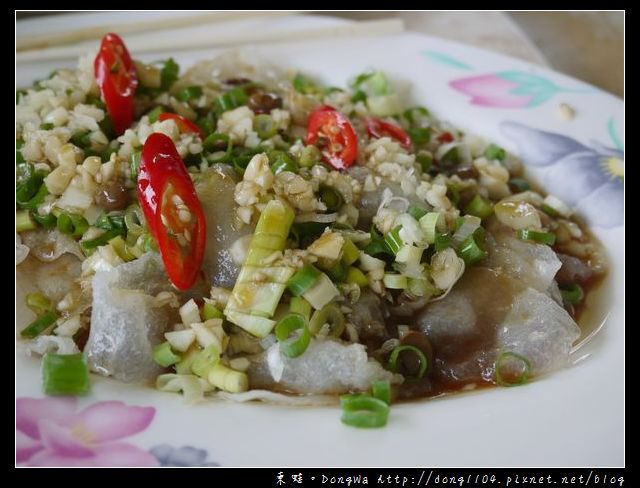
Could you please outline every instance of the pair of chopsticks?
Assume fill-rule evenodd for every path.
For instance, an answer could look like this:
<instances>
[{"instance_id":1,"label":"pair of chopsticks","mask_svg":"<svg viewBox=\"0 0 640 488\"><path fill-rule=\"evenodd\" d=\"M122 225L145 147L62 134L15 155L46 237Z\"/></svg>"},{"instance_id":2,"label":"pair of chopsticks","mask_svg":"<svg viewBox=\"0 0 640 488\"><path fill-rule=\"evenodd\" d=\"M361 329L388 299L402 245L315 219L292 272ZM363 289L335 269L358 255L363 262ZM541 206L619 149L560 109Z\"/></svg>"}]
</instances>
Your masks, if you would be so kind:
<instances>
[{"instance_id":1,"label":"pair of chopsticks","mask_svg":"<svg viewBox=\"0 0 640 488\"><path fill-rule=\"evenodd\" d=\"M134 36L127 40L128 49L137 53L142 53L166 50L178 50L237 46L256 43L273 43L317 39L332 39L340 37L374 36L401 33L404 29L404 23L399 19L379 20L355 22L341 25L286 32L260 32L259 30L222 35L215 29L215 24L226 21L269 15L271 19L289 17L293 14L284 15L275 12L252 15L229 12L204 13L196 17L191 16L150 20L143 22L123 24L118 26L108 25L53 34L45 34L16 40L16 63L27 62L58 60L74 58L92 49L97 49L97 42L106 32L117 32L121 34L135 34L164 29L210 24L212 29L194 31L187 36L167 36L161 39L149 39L144 36Z\"/></svg>"}]
</instances>

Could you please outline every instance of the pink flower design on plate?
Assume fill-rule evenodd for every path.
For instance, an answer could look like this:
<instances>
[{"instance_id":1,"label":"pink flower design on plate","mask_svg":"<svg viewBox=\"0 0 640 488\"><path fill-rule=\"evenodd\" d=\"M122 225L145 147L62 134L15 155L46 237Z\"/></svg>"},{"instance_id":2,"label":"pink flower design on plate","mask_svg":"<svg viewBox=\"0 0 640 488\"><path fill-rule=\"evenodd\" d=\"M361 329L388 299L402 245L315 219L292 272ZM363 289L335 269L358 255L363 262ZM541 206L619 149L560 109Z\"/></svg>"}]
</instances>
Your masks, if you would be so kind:
<instances>
[{"instance_id":1,"label":"pink flower design on plate","mask_svg":"<svg viewBox=\"0 0 640 488\"><path fill-rule=\"evenodd\" d=\"M158 466L158 460L147 452L131 444L120 441L124 438L146 430L155 416L154 407L142 407L128 406L118 401L108 401L96 403L77 412L77 399L72 397L53 397L44 399L28 398L19 398L16 402L16 462L29 466L58 466L81 467L116 466L122 467L137 466Z\"/></svg>"}]
</instances>

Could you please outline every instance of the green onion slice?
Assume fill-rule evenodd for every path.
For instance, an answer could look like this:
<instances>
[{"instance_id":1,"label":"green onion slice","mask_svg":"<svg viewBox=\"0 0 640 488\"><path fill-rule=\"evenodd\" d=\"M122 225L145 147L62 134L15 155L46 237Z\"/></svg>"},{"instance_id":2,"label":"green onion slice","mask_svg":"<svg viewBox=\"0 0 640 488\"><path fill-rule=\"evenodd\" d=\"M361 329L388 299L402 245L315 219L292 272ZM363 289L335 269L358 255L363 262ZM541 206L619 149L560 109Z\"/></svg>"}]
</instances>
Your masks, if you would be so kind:
<instances>
[{"instance_id":1,"label":"green onion slice","mask_svg":"<svg viewBox=\"0 0 640 488\"><path fill-rule=\"evenodd\" d=\"M430 114L426 108L421 106L411 108L407 109L403 114L406 120L412 125L418 122L422 118L428 117Z\"/></svg>"},{"instance_id":2,"label":"green onion slice","mask_svg":"<svg viewBox=\"0 0 640 488\"><path fill-rule=\"evenodd\" d=\"M186 102L193 99L197 99L201 97L203 93L203 89L199 86L189 86L181 90L177 95L178 100L183 101L181 102Z\"/></svg>"},{"instance_id":3,"label":"green onion slice","mask_svg":"<svg viewBox=\"0 0 640 488\"><path fill-rule=\"evenodd\" d=\"M520 229L517 234L519 239L524 240L528 240L543 244L546 244L552 246L555 244L556 237L554 233L548 232L538 231L527 229Z\"/></svg>"},{"instance_id":4,"label":"green onion slice","mask_svg":"<svg viewBox=\"0 0 640 488\"><path fill-rule=\"evenodd\" d=\"M466 213L476 216L482 219L489 217L493 212L493 206L491 202L480 195L476 194L472 200L468 204L465 209Z\"/></svg>"},{"instance_id":5,"label":"green onion slice","mask_svg":"<svg viewBox=\"0 0 640 488\"><path fill-rule=\"evenodd\" d=\"M307 292L316 282L321 273L318 269L311 265L306 265L295 273L289 280L287 284L289 291L295 296L300 296Z\"/></svg>"},{"instance_id":6,"label":"green onion slice","mask_svg":"<svg viewBox=\"0 0 640 488\"><path fill-rule=\"evenodd\" d=\"M417 347L409 345L399 345L391 352L388 363L390 369L395 373L399 372L400 366L399 362L400 356L403 352L411 352L415 354L419 362L419 366L417 374L409 379L416 380L423 378L427 370L428 362L424 353Z\"/></svg>"},{"instance_id":7,"label":"green onion slice","mask_svg":"<svg viewBox=\"0 0 640 488\"><path fill-rule=\"evenodd\" d=\"M24 329L20 333L21 337L26 338L32 338L36 337L42 333L55 323L57 319L57 315L52 311L49 311L39 317L30 324Z\"/></svg>"},{"instance_id":8,"label":"green onion slice","mask_svg":"<svg viewBox=\"0 0 640 488\"><path fill-rule=\"evenodd\" d=\"M478 243L474 235L472 234L463 241L459 248L459 254L461 258L465 261L465 265L469 266L474 264L480 261L486 257L487 253Z\"/></svg>"},{"instance_id":9,"label":"green onion slice","mask_svg":"<svg viewBox=\"0 0 640 488\"><path fill-rule=\"evenodd\" d=\"M495 375L496 383L502 386L517 386L526 383L529 378L531 370L530 362L524 357L518 354L511 352L503 352L497 357L495 365Z\"/></svg>"},{"instance_id":10,"label":"green onion slice","mask_svg":"<svg viewBox=\"0 0 640 488\"><path fill-rule=\"evenodd\" d=\"M581 302L584 298L584 292L581 286L576 283L567 288L563 288L560 290L563 298L565 301L573 305L576 305Z\"/></svg>"},{"instance_id":11,"label":"green onion slice","mask_svg":"<svg viewBox=\"0 0 640 488\"><path fill-rule=\"evenodd\" d=\"M345 329L345 320L344 315L337 305L330 303L320 309L314 312L309 323L309 330L313 335L317 335L325 324L329 324L330 330L329 335L335 337L340 337L343 333Z\"/></svg>"},{"instance_id":12,"label":"green onion slice","mask_svg":"<svg viewBox=\"0 0 640 488\"><path fill-rule=\"evenodd\" d=\"M426 209L412 205L408 208L408 213L417 220L419 221L422 217L428 213Z\"/></svg>"},{"instance_id":13,"label":"green onion slice","mask_svg":"<svg viewBox=\"0 0 640 488\"><path fill-rule=\"evenodd\" d=\"M205 302L201 311L201 316L204 321L212 319L225 318L223 314L216 306L211 303Z\"/></svg>"},{"instance_id":14,"label":"green onion slice","mask_svg":"<svg viewBox=\"0 0 640 488\"><path fill-rule=\"evenodd\" d=\"M386 234L384 239L387 245L392 252L396 254L404 244L404 242L400 236L399 233L402 227L403 226L398 226Z\"/></svg>"},{"instance_id":15,"label":"green onion slice","mask_svg":"<svg viewBox=\"0 0 640 488\"><path fill-rule=\"evenodd\" d=\"M31 217L39 224L46 229L50 229L57 226L57 220L56 216L52 213L41 215L36 212L32 212Z\"/></svg>"},{"instance_id":16,"label":"green onion slice","mask_svg":"<svg viewBox=\"0 0 640 488\"><path fill-rule=\"evenodd\" d=\"M89 371L83 353L69 355L51 354L47 354L43 357L42 366L43 389L46 395L80 395L88 393L90 386Z\"/></svg>"},{"instance_id":17,"label":"green onion slice","mask_svg":"<svg viewBox=\"0 0 640 488\"><path fill-rule=\"evenodd\" d=\"M371 386L372 392L373 397L383 401L389 406L391 402L391 391L390 382L387 380L378 380L373 382Z\"/></svg>"},{"instance_id":18,"label":"green onion slice","mask_svg":"<svg viewBox=\"0 0 640 488\"><path fill-rule=\"evenodd\" d=\"M156 363L164 367L168 367L180 361L180 357L172 352L169 342L164 342L154 347L153 354L153 358Z\"/></svg>"},{"instance_id":19,"label":"green onion slice","mask_svg":"<svg viewBox=\"0 0 640 488\"><path fill-rule=\"evenodd\" d=\"M72 237L77 238L81 237L89 228L89 223L82 215L67 213L62 213L58 216L57 223L57 227L62 233L71 235Z\"/></svg>"},{"instance_id":20,"label":"green onion slice","mask_svg":"<svg viewBox=\"0 0 640 488\"><path fill-rule=\"evenodd\" d=\"M304 353L309 345L311 337L307 326L307 322L302 315L295 313L290 313L278 322L275 327L275 335L280 344L280 350L286 356L292 358L298 357ZM296 331L300 331L296 337L291 337Z\"/></svg>"},{"instance_id":21,"label":"green onion slice","mask_svg":"<svg viewBox=\"0 0 640 488\"><path fill-rule=\"evenodd\" d=\"M253 123L254 130L255 130L261 140L265 140L271 138L277 134L277 127L271 116L267 114L262 114L255 116Z\"/></svg>"},{"instance_id":22,"label":"green onion slice","mask_svg":"<svg viewBox=\"0 0 640 488\"><path fill-rule=\"evenodd\" d=\"M289 308L291 313L298 314L304 317L307 322L310 318L312 310L311 304L302 297L291 297L290 304Z\"/></svg>"},{"instance_id":23,"label":"green onion slice","mask_svg":"<svg viewBox=\"0 0 640 488\"><path fill-rule=\"evenodd\" d=\"M530 190L530 186L528 182L524 179L520 178L511 178L513 179L509 180L509 185L512 191L516 192L523 192L529 190Z\"/></svg>"},{"instance_id":24,"label":"green onion slice","mask_svg":"<svg viewBox=\"0 0 640 488\"><path fill-rule=\"evenodd\" d=\"M389 405L382 400L368 395L360 394L352 394L348 395L342 395L340 398L341 407L343 411L341 421L347 425L360 428L377 428L385 426L387 424L389 413Z\"/></svg>"},{"instance_id":25,"label":"green onion slice","mask_svg":"<svg viewBox=\"0 0 640 488\"><path fill-rule=\"evenodd\" d=\"M26 303L28 307L38 315L46 314L45 313L53 310L53 305L50 299L43 294L39 292L35 292L27 294L26 299Z\"/></svg>"},{"instance_id":26,"label":"green onion slice","mask_svg":"<svg viewBox=\"0 0 640 488\"><path fill-rule=\"evenodd\" d=\"M211 163L219 161L228 161L231 159L233 146L231 140L228 135L214 132L205 138L203 145L204 150L211 153L206 159Z\"/></svg>"},{"instance_id":27,"label":"green onion slice","mask_svg":"<svg viewBox=\"0 0 640 488\"><path fill-rule=\"evenodd\" d=\"M339 191L334 188L327 186L322 186L320 189L320 199L324 202L327 207L327 211L331 212L335 212L339 210L344 203L344 199Z\"/></svg>"},{"instance_id":28,"label":"green onion slice","mask_svg":"<svg viewBox=\"0 0 640 488\"><path fill-rule=\"evenodd\" d=\"M494 144L490 144L485 150L484 155L487 159L492 160L498 160L502 161L506 158L506 153L504 149Z\"/></svg>"}]
</instances>

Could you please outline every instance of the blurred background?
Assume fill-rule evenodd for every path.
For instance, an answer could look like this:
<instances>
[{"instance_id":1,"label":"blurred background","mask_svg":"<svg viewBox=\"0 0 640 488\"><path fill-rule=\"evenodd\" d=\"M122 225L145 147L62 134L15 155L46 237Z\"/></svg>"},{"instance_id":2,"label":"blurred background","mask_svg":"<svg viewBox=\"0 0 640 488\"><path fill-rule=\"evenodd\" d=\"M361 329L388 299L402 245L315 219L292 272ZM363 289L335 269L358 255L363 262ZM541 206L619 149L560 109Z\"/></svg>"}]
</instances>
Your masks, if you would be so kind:
<instances>
[{"instance_id":1,"label":"blurred background","mask_svg":"<svg viewBox=\"0 0 640 488\"><path fill-rule=\"evenodd\" d=\"M373 12L323 11L319 12L303 12L308 14L338 17L351 20L366 20L399 18L404 21L406 30L424 33L496 51L548 67L588 82L621 97L624 96L624 11L590 12L491 12L487 11L473 12ZM45 15L57 15L52 12L16 12L18 21Z\"/></svg>"}]
</instances>

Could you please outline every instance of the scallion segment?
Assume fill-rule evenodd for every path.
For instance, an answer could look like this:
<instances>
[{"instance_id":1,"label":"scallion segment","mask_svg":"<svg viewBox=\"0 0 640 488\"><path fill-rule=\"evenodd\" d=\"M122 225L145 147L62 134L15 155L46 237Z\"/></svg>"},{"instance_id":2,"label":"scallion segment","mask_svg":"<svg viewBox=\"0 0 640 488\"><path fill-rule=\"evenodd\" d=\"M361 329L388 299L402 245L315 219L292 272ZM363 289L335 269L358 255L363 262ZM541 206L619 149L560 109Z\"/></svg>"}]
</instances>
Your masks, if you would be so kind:
<instances>
[{"instance_id":1,"label":"scallion segment","mask_svg":"<svg viewBox=\"0 0 640 488\"><path fill-rule=\"evenodd\" d=\"M332 303L329 303L313 313L309 322L309 330L313 335L317 335L322 331L325 326L328 326L328 335L335 337L340 337L343 333L345 329L345 320L344 315L338 306Z\"/></svg>"},{"instance_id":2,"label":"scallion segment","mask_svg":"<svg viewBox=\"0 0 640 488\"><path fill-rule=\"evenodd\" d=\"M414 205L411 205L408 210L408 213L418 221L429 212L425 209Z\"/></svg>"},{"instance_id":3,"label":"scallion segment","mask_svg":"<svg viewBox=\"0 0 640 488\"><path fill-rule=\"evenodd\" d=\"M310 341L310 334L307 326L307 322L303 316L296 313L290 313L278 322L275 327L275 334L280 346L280 351L286 356L290 358L294 358L303 354L309 345ZM297 336L293 335L297 333Z\"/></svg>"},{"instance_id":4,"label":"scallion segment","mask_svg":"<svg viewBox=\"0 0 640 488\"><path fill-rule=\"evenodd\" d=\"M487 253L479 244L478 241L474 235L471 235L465 239L460 246L458 251L460 256L464 261L466 266L470 266L480 261L486 257Z\"/></svg>"},{"instance_id":5,"label":"scallion segment","mask_svg":"<svg viewBox=\"0 0 640 488\"><path fill-rule=\"evenodd\" d=\"M295 296L300 296L307 292L316 282L321 273L318 269L311 265L306 265L295 273L288 281L287 286L290 292Z\"/></svg>"},{"instance_id":6,"label":"scallion segment","mask_svg":"<svg viewBox=\"0 0 640 488\"><path fill-rule=\"evenodd\" d=\"M579 304L584 298L584 291L581 286L575 283L569 287L560 289L563 299L570 304L575 305Z\"/></svg>"},{"instance_id":7,"label":"scallion segment","mask_svg":"<svg viewBox=\"0 0 640 488\"><path fill-rule=\"evenodd\" d=\"M65 355L57 354L47 354L43 357L42 364L42 369L43 389L45 394L50 395L82 395L88 393L90 388L90 384L89 371L83 354L80 353L76 354Z\"/></svg>"},{"instance_id":8,"label":"scallion segment","mask_svg":"<svg viewBox=\"0 0 640 488\"><path fill-rule=\"evenodd\" d=\"M265 140L271 138L277 134L277 126L271 116L267 114L261 114L254 117L253 127L258 136L261 140Z\"/></svg>"},{"instance_id":9,"label":"scallion segment","mask_svg":"<svg viewBox=\"0 0 640 488\"><path fill-rule=\"evenodd\" d=\"M404 243L399 233L403 226L397 226L385 235L384 239L389 249L395 254L403 247Z\"/></svg>"},{"instance_id":10,"label":"scallion segment","mask_svg":"<svg viewBox=\"0 0 640 488\"><path fill-rule=\"evenodd\" d=\"M521 178L512 178L509 182L510 189L514 192L523 192L529 190L530 190L530 186L528 182L525 180Z\"/></svg>"},{"instance_id":11,"label":"scallion segment","mask_svg":"<svg viewBox=\"0 0 640 488\"><path fill-rule=\"evenodd\" d=\"M469 202L465 208L465 213L476 216L482 219L488 218L493 212L493 206L491 202L480 195L476 194L473 199Z\"/></svg>"},{"instance_id":12,"label":"scallion segment","mask_svg":"<svg viewBox=\"0 0 640 488\"><path fill-rule=\"evenodd\" d=\"M418 370L414 376L405 375L408 379L415 380L423 379L428 367L428 362L424 353L417 347L409 345L399 345L391 352L388 362L390 370L396 373L400 371L401 364L400 356L401 354L412 353L416 356L419 362Z\"/></svg>"},{"instance_id":13,"label":"scallion segment","mask_svg":"<svg viewBox=\"0 0 640 488\"><path fill-rule=\"evenodd\" d=\"M198 86L188 86L183 89L177 94L176 98L183 102L187 102L193 99L197 99L201 97L203 93L202 87Z\"/></svg>"},{"instance_id":14,"label":"scallion segment","mask_svg":"<svg viewBox=\"0 0 640 488\"><path fill-rule=\"evenodd\" d=\"M292 297L290 301L289 309L291 313L299 314L304 317L307 321L309 320L312 312L312 308L309 302L308 302L302 297Z\"/></svg>"},{"instance_id":15,"label":"scallion segment","mask_svg":"<svg viewBox=\"0 0 640 488\"><path fill-rule=\"evenodd\" d=\"M211 303L205 303L201 311L201 316L204 321L212 319L223 318L224 316L222 312L216 306Z\"/></svg>"},{"instance_id":16,"label":"scallion segment","mask_svg":"<svg viewBox=\"0 0 640 488\"><path fill-rule=\"evenodd\" d=\"M528 381L531 371L531 366L529 360L518 354L511 352L503 352L497 357L495 364L495 379L497 384L508 387L522 385Z\"/></svg>"},{"instance_id":17,"label":"scallion segment","mask_svg":"<svg viewBox=\"0 0 640 488\"><path fill-rule=\"evenodd\" d=\"M36 212L31 212L31 218L44 228L49 229L56 227L57 223L57 217L52 213L41 215Z\"/></svg>"},{"instance_id":18,"label":"scallion segment","mask_svg":"<svg viewBox=\"0 0 640 488\"><path fill-rule=\"evenodd\" d=\"M490 144L485 150L484 155L487 159L492 160L496 160L503 161L506 157L506 151L502 148L494 144Z\"/></svg>"},{"instance_id":19,"label":"scallion segment","mask_svg":"<svg viewBox=\"0 0 640 488\"><path fill-rule=\"evenodd\" d=\"M246 104L248 101L248 97L245 91L241 87L237 87L218 97L214 103L215 110L217 115L220 115L225 112L239 107Z\"/></svg>"},{"instance_id":20,"label":"scallion segment","mask_svg":"<svg viewBox=\"0 0 640 488\"><path fill-rule=\"evenodd\" d=\"M57 319L57 315L52 311L49 311L40 316L20 332L21 337L30 339L36 337L53 325L54 325Z\"/></svg>"},{"instance_id":21,"label":"scallion segment","mask_svg":"<svg viewBox=\"0 0 640 488\"><path fill-rule=\"evenodd\" d=\"M229 136L225 134L214 132L205 138L203 145L204 150L210 153L207 157L207 161L211 163L220 161L223 162L230 162L233 148L231 140Z\"/></svg>"},{"instance_id":22,"label":"scallion segment","mask_svg":"<svg viewBox=\"0 0 640 488\"><path fill-rule=\"evenodd\" d=\"M53 311L53 305L50 299L43 294L39 292L35 292L27 294L26 299L26 303L28 307L38 315L42 315L50 311Z\"/></svg>"},{"instance_id":23,"label":"scallion segment","mask_svg":"<svg viewBox=\"0 0 640 488\"><path fill-rule=\"evenodd\" d=\"M387 380L377 380L372 383L371 388L372 392L372 396L378 399L384 401L389 406L391 402L391 391L390 382Z\"/></svg>"},{"instance_id":24,"label":"scallion segment","mask_svg":"<svg viewBox=\"0 0 640 488\"><path fill-rule=\"evenodd\" d=\"M153 354L153 358L156 363L164 367L168 367L173 365L180 361L180 357L172 352L170 342L164 342L154 347Z\"/></svg>"},{"instance_id":25,"label":"scallion segment","mask_svg":"<svg viewBox=\"0 0 640 488\"><path fill-rule=\"evenodd\" d=\"M81 237L89 228L89 224L83 216L77 214L67 213L62 213L58 216L57 223L57 227L62 233L70 235L75 238Z\"/></svg>"},{"instance_id":26,"label":"scallion segment","mask_svg":"<svg viewBox=\"0 0 640 488\"><path fill-rule=\"evenodd\" d=\"M346 425L361 428L379 428L384 426L388 423L389 409L389 405L380 399L363 394L341 395L340 400L342 411L341 421Z\"/></svg>"},{"instance_id":27,"label":"scallion segment","mask_svg":"<svg viewBox=\"0 0 640 488\"><path fill-rule=\"evenodd\" d=\"M32 218L28 210L26 210L16 212L16 231L18 233L30 230L33 230L37 228L36 222Z\"/></svg>"},{"instance_id":28,"label":"scallion segment","mask_svg":"<svg viewBox=\"0 0 640 488\"><path fill-rule=\"evenodd\" d=\"M332 187L327 186L323 186L320 190L320 198L327 208L327 212L335 212L339 210L344 203L344 199L339 191Z\"/></svg>"},{"instance_id":29,"label":"scallion segment","mask_svg":"<svg viewBox=\"0 0 640 488\"><path fill-rule=\"evenodd\" d=\"M526 240L533 241L537 243L544 244L551 246L555 245L556 238L555 234L549 232L537 231L529 229L519 229L517 233L518 238L522 240Z\"/></svg>"}]
</instances>

